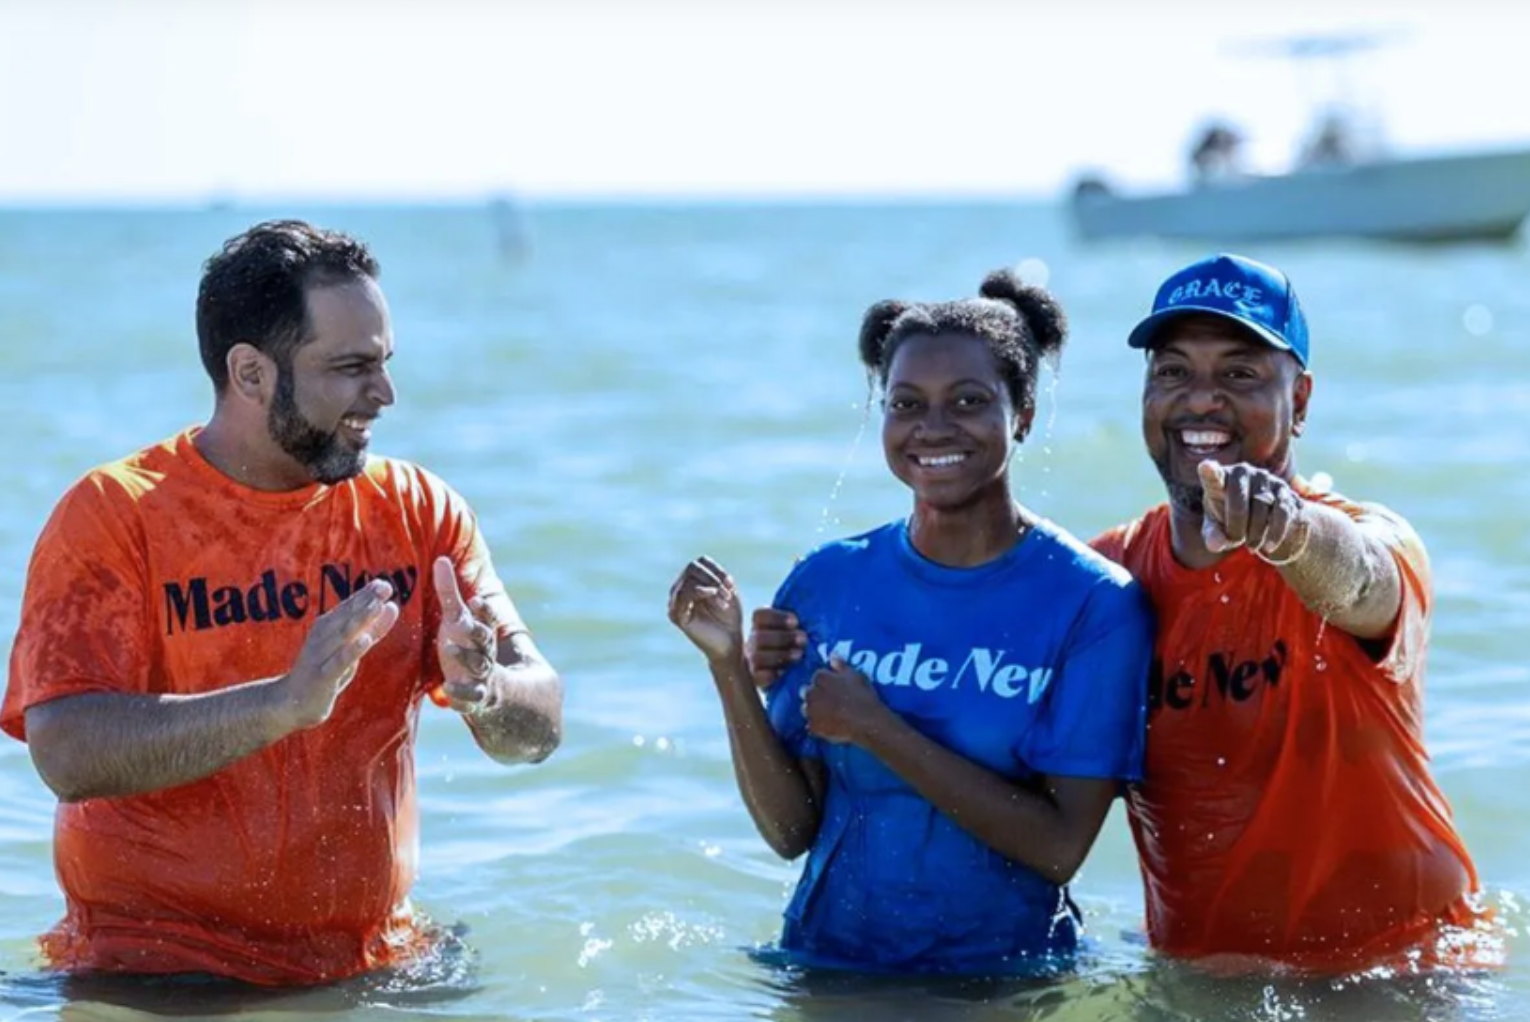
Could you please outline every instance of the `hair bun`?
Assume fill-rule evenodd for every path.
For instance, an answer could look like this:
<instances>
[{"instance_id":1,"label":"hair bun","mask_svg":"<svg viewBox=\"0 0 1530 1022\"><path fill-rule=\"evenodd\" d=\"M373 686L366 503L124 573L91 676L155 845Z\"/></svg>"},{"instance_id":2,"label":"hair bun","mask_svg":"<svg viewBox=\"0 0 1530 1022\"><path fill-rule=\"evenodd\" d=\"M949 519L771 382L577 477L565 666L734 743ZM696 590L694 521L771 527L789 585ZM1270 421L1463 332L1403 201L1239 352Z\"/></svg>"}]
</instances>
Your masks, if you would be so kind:
<instances>
[{"instance_id":1,"label":"hair bun","mask_svg":"<svg viewBox=\"0 0 1530 1022\"><path fill-rule=\"evenodd\" d=\"M985 277L979 290L982 297L1007 303L1012 306L1025 321L1040 352L1045 356L1056 356L1064 345L1068 332L1068 322L1062 307L1050 292L1039 286L1024 283L1012 269L992 271Z\"/></svg>"},{"instance_id":2,"label":"hair bun","mask_svg":"<svg viewBox=\"0 0 1530 1022\"><path fill-rule=\"evenodd\" d=\"M910 303L894 300L883 300L872 305L864 316L859 335L859 352L862 363L869 368L876 368L882 364L882 357L890 331L897 319L911 307Z\"/></svg>"}]
</instances>

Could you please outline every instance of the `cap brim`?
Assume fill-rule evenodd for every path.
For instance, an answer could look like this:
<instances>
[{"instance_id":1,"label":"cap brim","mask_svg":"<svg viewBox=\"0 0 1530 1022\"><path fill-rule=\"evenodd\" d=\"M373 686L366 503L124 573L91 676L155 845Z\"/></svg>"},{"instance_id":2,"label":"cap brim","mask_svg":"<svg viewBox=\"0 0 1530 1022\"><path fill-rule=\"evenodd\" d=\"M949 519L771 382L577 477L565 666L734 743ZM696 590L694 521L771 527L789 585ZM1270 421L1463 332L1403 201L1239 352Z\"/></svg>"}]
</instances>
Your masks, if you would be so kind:
<instances>
[{"instance_id":1,"label":"cap brim","mask_svg":"<svg viewBox=\"0 0 1530 1022\"><path fill-rule=\"evenodd\" d=\"M1169 322L1188 315L1209 315L1240 326L1268 345L1278 350L1294 353L1291 345L1276 333L1262 325L1232 314L1223 309L1186 305L1178 305L1170 309L1162 310L1147 317L1136 326L1128 337L1129 347L1144 349L1153 347L1157 334Z\"/></svg>"}]
</instances>

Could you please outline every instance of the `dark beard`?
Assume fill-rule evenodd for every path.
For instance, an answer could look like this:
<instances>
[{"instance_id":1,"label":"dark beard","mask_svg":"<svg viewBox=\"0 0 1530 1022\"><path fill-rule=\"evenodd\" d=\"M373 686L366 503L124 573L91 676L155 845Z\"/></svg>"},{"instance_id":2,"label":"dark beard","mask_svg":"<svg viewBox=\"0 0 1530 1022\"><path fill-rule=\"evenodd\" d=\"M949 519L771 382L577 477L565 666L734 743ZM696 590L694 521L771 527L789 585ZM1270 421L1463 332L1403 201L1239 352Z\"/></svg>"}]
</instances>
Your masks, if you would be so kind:
<instances>
[{"instance_id":1,"label":"dark beard","mask_svg":"<svg viewBox=\"0 0 1530 1022\"><path fill-rule=\"evenodd\" d=\"M1167 458L1161 459L1154 456L1153 460L1165 485L1171 510L1200 517L1204 514L1203 489L1199 483L1189 484L1178 481L1172 477Z\"/></svg>"},{"instance_id":2,"label":"dark beard","mask_svg":"<svg viewBox=\"0 0 1530 1022\"><path fill-rule=\"evenodd\" d=\"M296 404L293 374L287 368L279 368L276 390L268 414L268 430L281 449L305 467L316 481L329 485L345 481L361 473L366 463L366 450L348 447L337 432L326 433L316 427L303 416Z\"/></svg>"}]
</instances>

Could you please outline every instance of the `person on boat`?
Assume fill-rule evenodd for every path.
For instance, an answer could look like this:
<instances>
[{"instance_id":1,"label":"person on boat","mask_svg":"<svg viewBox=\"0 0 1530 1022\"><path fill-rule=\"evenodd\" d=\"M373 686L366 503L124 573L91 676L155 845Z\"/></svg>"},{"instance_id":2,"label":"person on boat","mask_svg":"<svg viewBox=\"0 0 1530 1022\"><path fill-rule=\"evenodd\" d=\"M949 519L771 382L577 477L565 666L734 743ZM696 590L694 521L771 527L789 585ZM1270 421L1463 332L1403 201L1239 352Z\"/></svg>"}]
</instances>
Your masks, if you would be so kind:
<instances>
[{"instance_id":1,"label":"person on boat","mask_svg":"<svg viewBox=\"0 0 1530 1022\"><path fill-rule=\"evenodd\" d=\"M1337 974L1379 966L1494 965L1503 944L1480 900L1479 877L1426 762L1421 701L1433 599L1427 550L1406 519L1386 507L1323 491L1297 473L1295 443L1305 431L1313 387L1308 324L1292 283L1280 270L1238 255L1219 254L1185 266L1161 283L1148 316L1130 333L1129 345L1147 354L1141 418L1148 453L1166 485L1168 501L1093 540L1091 547L1127 568L1151 596L1157 622L1144 779L1128 789L1129 820L1142 865L1150 945L1167 955L1225 964L1274 962L1296 969ZM757 683L773 687L783 666L802 662L806 640L776 607L755 612L751 647Z\"/></svg>"},{"instance_id":2,"label":"person on boat","mask_svg":"<svg viewBox=\"0 0 1530 1022\"><path fill-rule=\"evenodd\" d=\"M1206 126L1191 149L1189 157L1193 179L1198 183L1209 183L1234 177L1243 173L1243 152L1244 138L1235 127L1219 122Z\"/></svg>"},{"instance_id":3,"label":"person on boat","mask_svg":"<svg viewBox=\"0 0 1530 1022\"><path fill-rule=\"evenodd\" d=\"M1336 112L1330 112L1320 120L1314 133L1302 151L1299 163L1302 168L1339 167L1355 162L1357 155L1352 129L1348 119Z\"/></svg>"},{"instance_id":4,"label":"person on boat","mask_svg":"<svg viewBox=\"0 0 1530 1022\"><path fill-rule=\"evenodd\" d=\"M741 598L724 567L704 556L684 566L669 595L669 618L704 654L721 701L740 792L761 834L779 855L808 858L786 915L779 946L796 964L863 971L978 974L1011 973L1065 962L1077 946L1083 923L1066 887L1087 855L1122 782L1139 779L1153 623L1143 594L1123 570L1017 502L1010 487L1010 457L1032 427L1039 364L1063 348L1067 323L1051 295L1003 271L988 275L978 298L929 304L881 302L867 310L860 336L860 357L884 394L882 436L887 465L914 496L910 517L819 547L797 563L775 596L808 635L805 652L761 703L746 661Z\"/></svg>"},{"instance_id":5,"label":"person on boat","mask_svg":"<svg viewBox=\"0 0 1530 1022\"><path fill-rule=\"evenodd\" d=\"M49 968L75 973L201 974L272 986L319 983L399 964L428 950L439 930L409 905L418 845L414 747L423 697L459 713L484 753L505 764L544 761L560 742L563 684L536 646L499 577L474 514L461 496L424 468L368 453L375 421L396 397L387 365L395 346L375 258L359 240L292 220L259 224L229 241L206 263L195 310L201 356L216 395L211 420L86 474L57 503L32 553L0 720L5 733L26 742L37 770L57 797L54 856L67 912L41 942Z\"/></svg>"}]
</instances>

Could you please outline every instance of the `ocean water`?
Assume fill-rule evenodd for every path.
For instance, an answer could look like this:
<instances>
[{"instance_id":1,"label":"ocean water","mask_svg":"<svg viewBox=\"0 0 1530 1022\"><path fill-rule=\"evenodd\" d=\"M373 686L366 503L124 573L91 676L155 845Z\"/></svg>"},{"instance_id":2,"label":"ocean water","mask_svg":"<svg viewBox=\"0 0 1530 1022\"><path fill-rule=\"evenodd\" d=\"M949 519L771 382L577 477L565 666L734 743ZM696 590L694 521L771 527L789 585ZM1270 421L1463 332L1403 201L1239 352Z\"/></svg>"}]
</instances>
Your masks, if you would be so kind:
<instances>
[{"instance_id":1,"label":"ocean water","mask_svg":"<svg viewBox=\"0 0 1530 1022\"><path fill-rule=\"evenodd\" d=\"M988 269L1010 265L1055 289L1074 321L1060 373L1043 378L1037 429L1016 462L1017 489L1028 506L1086 537L1162 499L1137 426L1141 360L1123 341L1162 276L1201 250L1157 243L1079 247L1055 208L1019 205L671 205L532 206L513 216L484 207L0 211L0 448L11 473L0 507L0 652L9 652L29 550L56 497L83 471L206 417L212 398L195 353L192 311L200 263L225 237L268 215L298 215L357 232L376 247L395 321L398 403L377 426L374 448L420 461L453 482L478 509L511 592L569 686L566 744L547 764L506 770L483 758L452 713L426 707L418 746L423 824L419 906L460 930L464 947L410 976L258 998L227 990L66 984L40 973L32 939L62 911L50 857L52 802L19 742L0 740L0 1018L618 1019L1480 1020L1530 1017L1530 657L1530 254L1524 246L1423 249L1324 244L1249 249L1294 276L1314 327L1315 402L1298 467L1330 475L1341 492L1393 505L1419 528L1433 555L1438 601L1427 693L1427 736L1436 769L1495 905L1511 927L1511 966L1502 975L1305 982L1273 976L1218 981L1153 957L1144 947L1139 876L1119 805L1073 889L1092 931L1092 951L1075 976L1012 985L825 980L773 970L747 953L773 938L800 864L778 861L757 836L735 791L717 701L699 656L665 619L666 590L688 558L707 552L735 573L751 605L766 602L796 556L820 541L904 515L909 499L882 464L877 419L853 351L861 312L872 300L970 295Z\"/></svg>"}]
</instances>

